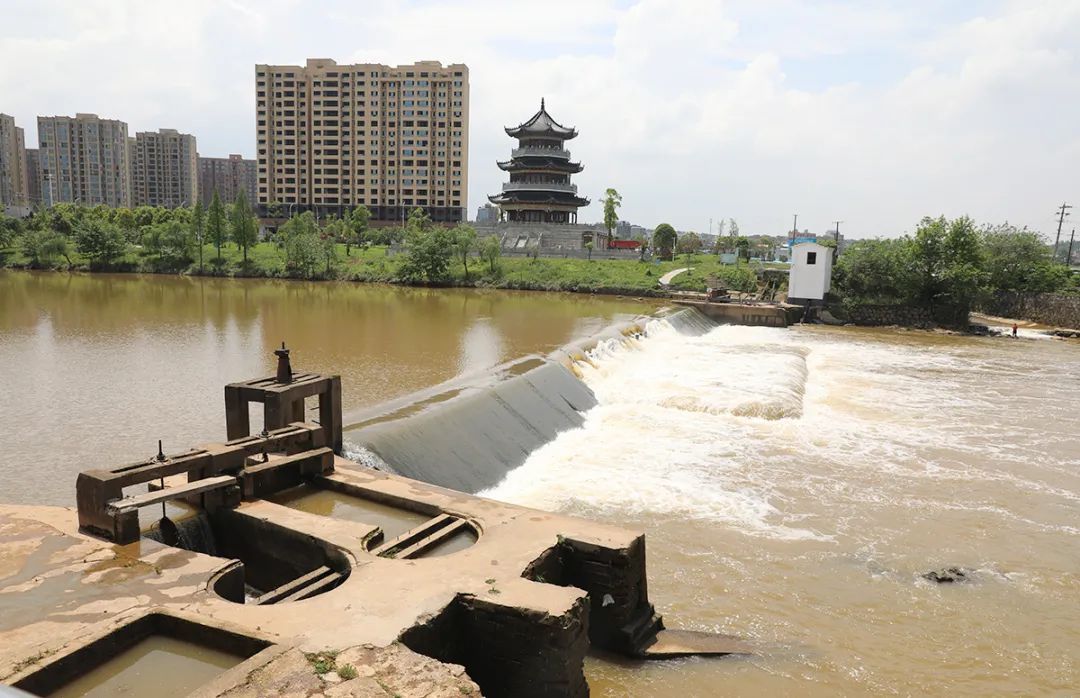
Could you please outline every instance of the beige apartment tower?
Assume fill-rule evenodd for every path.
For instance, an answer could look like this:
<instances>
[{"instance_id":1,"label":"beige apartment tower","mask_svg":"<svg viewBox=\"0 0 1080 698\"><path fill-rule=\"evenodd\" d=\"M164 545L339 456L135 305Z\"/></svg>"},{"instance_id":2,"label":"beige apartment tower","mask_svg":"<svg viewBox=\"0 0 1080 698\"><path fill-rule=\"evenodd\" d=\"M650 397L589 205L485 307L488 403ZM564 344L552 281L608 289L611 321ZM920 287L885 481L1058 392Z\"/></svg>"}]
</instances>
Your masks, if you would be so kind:
<instances>
[{"instance_id":1,"label":"beige apartment tower","mask_svg":"<svg viewBox=\"0 0 1080 698\"><path fill-rule=\"evenodd\" d=\"M13 117L5 114L0 114L0 213L10 208L19 215L24 215L29 204L29 195L26 165L25 139L23 129L16 126Z\"/></svg>"},{"instance_id":2,"label":"beige apartment tower","mask_svg":"<svg viewBox=\"0 0 1080 698\"><path fill-rule=\"evenodd\" d=\"M257 162L252 159L246 159L238 154L230 154L227 158L199 157L198 161L199 171L199 199L208 207L216 190L220 200L226 203L234 201L238 192L243 190L249 203L253 206L257 203Z\"/></svg>"},{"instance_id":3,"label":"beige apartment tower","mask_svg":"<svg viewBox=\"0 0 1080 698\"><path fill-rule=\"evenodd\" d=\"M74 203L90 206L102 204L115 207L131 205L131 170L129 157L128 126L122 121L100 118L96 115L79 113L74 117L60 116L38 117L39 161L41 172L41 192L44 205L63 202Z\"/></svg>"},{"instance_id":4,"label":"beige apartment tower","mask_svg":"<svg viewBox=\"0 0 1080 698\"><path fill-rule=\"evenodd\" d=\"M131 141L132 183L133 205L158 206L168 208L176 208L193 205L198 197L198 157L195 136L170 129L161 129L156 132L139 132Z\"/></svg>"},{"instance_id":5,"label":"beige apartment tower","mask_svg":"<svg viewBox=\"0 0 1080 698\"><path fill-rule=\"evenodd\" d=\"M279 203L283 212L314 210L320 215L339 215L362 203L370 209L374 220L399 221L414 207L424 208L434 221L457 222L466 218L468 171L469 89L467 66L428 61L394 67L377 64L338 65L331 59L308 59L306 66L256 65L258 196L259 210L265 214L268 204Z\"/></svg>"}]
</instances>

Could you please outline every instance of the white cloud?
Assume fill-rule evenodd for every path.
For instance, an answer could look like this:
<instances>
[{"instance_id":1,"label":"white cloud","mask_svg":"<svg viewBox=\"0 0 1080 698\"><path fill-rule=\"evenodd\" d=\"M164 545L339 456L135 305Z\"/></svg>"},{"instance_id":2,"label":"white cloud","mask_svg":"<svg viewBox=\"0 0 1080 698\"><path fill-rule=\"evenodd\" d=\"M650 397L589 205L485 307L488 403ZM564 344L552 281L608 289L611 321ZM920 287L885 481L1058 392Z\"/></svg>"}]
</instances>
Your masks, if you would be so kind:
<instances>
[{"instance_id":1,"label":"white cloud","mask_svg":"<svg viewBox=\"0 0 1080 698\"><path fill-rule=\"evenodd\" d=\"M543 95L555 117L582 131L570 147L586 166L577 183L594 201L608 185L624 193L623 216L646 225L668 220L679 227L706 230L709 217L737 217L744 232L781 232L798 211L801 225L822 231L838 217L852 235L895 234L911 228L922 214L969 214L984 220L1008 220L1049 230L1054 205L1080 194L1073 171L1079 150L1080 84L1075 46L1080 45L1080 5L1072 0L972 1L960 8L929 2L762 0L491 0L323 2L272 1L9 0L0 30L0 111L11 112L32 135L36 114L90 111L127 120L134 131L171 126L196 133L203 154L254 153L253 66L257 63L299 63L308 57L399 63L428 58L470 65L472 98L470 205L473 209L498 189L504 175L494 165L513 145L500 128L531 116ZM584 215L598 217L595 204Z\"/></svg>"}]
</instances>

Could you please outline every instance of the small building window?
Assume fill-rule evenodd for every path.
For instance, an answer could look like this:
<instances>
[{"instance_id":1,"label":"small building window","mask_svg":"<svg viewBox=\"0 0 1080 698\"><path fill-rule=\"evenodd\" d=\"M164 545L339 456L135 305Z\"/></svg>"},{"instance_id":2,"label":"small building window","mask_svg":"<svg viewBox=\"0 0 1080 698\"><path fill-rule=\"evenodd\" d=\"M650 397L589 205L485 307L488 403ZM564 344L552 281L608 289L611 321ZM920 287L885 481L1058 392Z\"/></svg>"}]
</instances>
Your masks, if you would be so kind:
<instances>
[{"instance_id":1,"label":"small building window","mask_svg":"<svg viewBox=\"0 0 1080 698\"><path fill-rule=\"evenodd\" d=\"M808 265L815 265L816 261L817 253L815 252L807 252L806 263Z\"/></svg>"}]
</instances>

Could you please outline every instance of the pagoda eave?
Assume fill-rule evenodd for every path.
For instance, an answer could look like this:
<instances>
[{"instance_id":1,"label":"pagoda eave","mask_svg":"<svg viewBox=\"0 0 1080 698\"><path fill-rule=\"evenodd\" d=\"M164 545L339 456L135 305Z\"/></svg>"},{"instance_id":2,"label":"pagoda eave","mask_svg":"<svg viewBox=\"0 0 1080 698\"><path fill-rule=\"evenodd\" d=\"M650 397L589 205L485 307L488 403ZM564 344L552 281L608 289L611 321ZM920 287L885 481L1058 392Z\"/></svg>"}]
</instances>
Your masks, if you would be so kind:
<instances>
[{"instance_id":1,"label":"pagoda eave","mask_svg":"<svg viewBox=\"0 0 1080 698\"><path fill-rule=\"evenodd\" d=\"M542 158L530 159L530 156L523 156L506 161L497 161L497 165L502 171L510 172L530 170L545 171L554 171L571 174L583 172L584 167L579 163L553 158Z\"/></svg>"},{"instance_id":2,"label":"pagoda eave","mask_svg":"<svg viewBox=\"0 0 1080 698\"><path fill-rule=\"evenodd\" d=\"M590 205L589 199L572 195L562 195L537 192L522 192L507 192L489 196L488 200L492 203L504 206L532 206L555 205L573 207L581 207Z\"/></svg>"},{"instance_id":3,"label":"pagoda eave","mask_svg":"<svg viewBox=\"0 0 1080 698\"><path fill-rule=\"evenodd\" d=\"M577 136L576 129L555 129L551 128L537 129L533 129L526 127L520 126L518 127L507 127L503 129L510 137L517 138L554 138L560 140L571 140Z\"/></svg>"}]
</instances>

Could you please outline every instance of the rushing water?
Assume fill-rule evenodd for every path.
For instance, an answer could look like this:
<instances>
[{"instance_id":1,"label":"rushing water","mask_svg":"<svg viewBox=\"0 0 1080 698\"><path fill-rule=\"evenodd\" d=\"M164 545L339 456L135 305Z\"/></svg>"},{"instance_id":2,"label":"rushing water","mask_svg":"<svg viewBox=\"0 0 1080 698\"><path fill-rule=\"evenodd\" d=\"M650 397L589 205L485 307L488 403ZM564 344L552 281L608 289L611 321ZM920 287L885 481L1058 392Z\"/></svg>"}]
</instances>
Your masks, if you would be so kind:
<instances>
[{"instance_id":1,"label":"rushing water","mask_svg":"<svg viewBox=\"0 0 1080 698\"><path fill-rule=\"evenodd\" d=\"M823 695L1067 695L1080 689L1080 347L1057 340L962 338L919 333L841 329L720 327L701 337L680 336L666 321L653 321L646 339L603 344L580 369L599 401L581 428L564 432L487 494L500 499L636 527L647 531L651 596L670 626L722 631L749 637L761 646L761 656L747 660L690 660L634 665L594 657L587 668L594 696ZM953 565L967 570L972 582L940 586L920 578L927 571Z\"/></svg>"},{"instance_id":2,"label":"rushing water","mask_svg":"<svg viewBox=\"0 0 1080 698\"><path fill-rule=\"evenodd\" d=\"M224 437L223 384L274 373L273 350L286 340L297 370L342 374L345 410L368 406L535 352L545 353L618 322L652 311L653 305L609 297L493 291L416 289L357 284L151 276L0 272L0 494L0 502L73 504L75 475L83 469L115 466L153 456L160 437L170 453Z\"/></svg>"}]
</instances>

